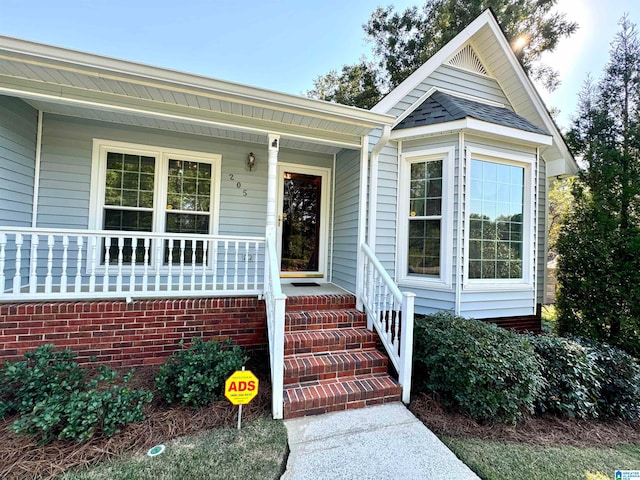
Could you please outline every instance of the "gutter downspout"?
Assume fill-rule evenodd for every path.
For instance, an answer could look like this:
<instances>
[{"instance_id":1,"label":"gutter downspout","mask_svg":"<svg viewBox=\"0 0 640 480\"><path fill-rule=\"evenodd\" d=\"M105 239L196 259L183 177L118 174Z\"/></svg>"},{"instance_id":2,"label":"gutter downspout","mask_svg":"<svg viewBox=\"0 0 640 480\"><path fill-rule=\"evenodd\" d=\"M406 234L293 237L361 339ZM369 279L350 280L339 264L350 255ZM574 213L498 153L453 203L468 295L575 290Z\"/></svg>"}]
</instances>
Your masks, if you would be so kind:
<instances>
[{"instance_id":1,"label":"gutter downspout","mask_svg":"<svg viewBox=\"0 0 640 480\"><path fill-rule=\"evenodd\" d=\"M42 136L43 128L43 112L38 109L37 130L35 158L34 173L34 181L32 203L32 216L31 227L34 228L37 226L37 220L39 197L40 171L41 167Z\"/></svg>"},{"instance_id":2,"label":"gutter downspout","mask_svg":"<svg viewBox=\"0 0 640 480\"><path fill-rule=\"evenodd\" d=\"M380 138L373 148L371 154L370 188L369 195L369 207L368 230L367 235L368 245L375 254L376 250L377 215L377 203L379 155L381 151L388 142L391 134L391 127L387 125L383 126L382 134Z\"/></svg>"}]
</instances>

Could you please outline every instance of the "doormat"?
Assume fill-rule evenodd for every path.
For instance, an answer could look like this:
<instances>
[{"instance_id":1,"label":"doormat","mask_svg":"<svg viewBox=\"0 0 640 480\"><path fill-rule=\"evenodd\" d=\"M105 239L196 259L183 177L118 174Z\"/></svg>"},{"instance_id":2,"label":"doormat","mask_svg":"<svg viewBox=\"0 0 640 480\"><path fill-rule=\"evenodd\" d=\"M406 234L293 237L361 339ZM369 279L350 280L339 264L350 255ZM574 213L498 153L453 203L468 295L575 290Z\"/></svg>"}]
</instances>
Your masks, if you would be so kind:
<instances>
[{"instance_id":1,"label":"doormat","mask_svg":"<svg viewBox=\"0 0 640 480\"><path fill-rule=\"evenodd\" d=\"M291 285L295 287L318 287L321 285L315 282L292 282Z\"/></svg>"}]
</instances>

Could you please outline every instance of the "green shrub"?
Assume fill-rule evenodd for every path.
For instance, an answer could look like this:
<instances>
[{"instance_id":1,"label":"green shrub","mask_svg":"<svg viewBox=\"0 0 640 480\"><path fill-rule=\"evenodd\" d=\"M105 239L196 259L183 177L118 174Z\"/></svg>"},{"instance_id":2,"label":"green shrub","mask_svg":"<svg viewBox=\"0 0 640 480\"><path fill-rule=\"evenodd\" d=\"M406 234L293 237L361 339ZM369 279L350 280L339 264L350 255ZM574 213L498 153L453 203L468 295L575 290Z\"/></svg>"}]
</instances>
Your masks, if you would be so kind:
<instances>
[{"instance_id":1,"label":"green shrub","mask_svg":"<svg viewBox=\"0 0 640 480\"><path fill-rule=\"evenodd\" d=\"M635 358L620 349L601 343L582 339L578 341L587 348L591 348L597 365L601 373L601 377L598 404L598 411L600 416L618 418L625 420L635 420L640 418L640 366Z\"/></svg>"},{"instance_id":2,"label":"green shrub","mask_svg":"<svg viewBox=\"0 0 640 480\"><path fill-rule=\"evenodd\" d=\"M156 379L156 387L168 403L182 403L196 408L204 406L222 397L225 380L233 372L240 369L247 360L243 349L234 345L230 340L223 343L215 341L204 342L200 338L196 338L190 347L180 351L171 356L166 363L162 366Z\"/></svg>"},{"instance_id":3,"label":"green shrub","mask_svg":"<svg viewBox=\"0 0 640 480\"><path fill-rule=\"evenodd\" d=\"M466 319L443 313L416 319L414 351L416 386L436 393L443 404L461 409L477 420L496 420L515 422L522 418L524 412L532 412L540 386L540 373L533 349L526 337L480 321Z\"/></svg>"},{"instance_id":4,"label":"green shrub","mask_svg":"<svg viewBox=\"0 0 640 480\"><path fill-rule=\"evenodd\" d=\"M574 341L559 337L542 335L530 337L539 359L541 372L544 379L543 387L539 395L536 406L539 412L549 412L561 415L565 414L580 419L597 417L602 371L596 361L596 356L591 348L582 345Z\"/></svg>"},{"instance_id":5,"label":"green shrub","mask_svg":"<svg viewBox=\"0 0 640 480\"><path fill-rule=\"evenodd\" d=\"M16 413L20 416L13 422L15 432L38 435L44 443L56 438L82 441L92 437L98 430L109 436L118 432L122 426L134 421L143 420L143 404L152 400L152 393L143 389L133 390L127 387L133 370L120 379L116 372L105 366L99 367L96 375L89 379L89 370L79 366L75 360L75 354L69 350L56 351L52 345L44 345L24 354L24 361L5 362L0 372L3 388L0 409L5 416Z\"/></svg>"}]
</instances>

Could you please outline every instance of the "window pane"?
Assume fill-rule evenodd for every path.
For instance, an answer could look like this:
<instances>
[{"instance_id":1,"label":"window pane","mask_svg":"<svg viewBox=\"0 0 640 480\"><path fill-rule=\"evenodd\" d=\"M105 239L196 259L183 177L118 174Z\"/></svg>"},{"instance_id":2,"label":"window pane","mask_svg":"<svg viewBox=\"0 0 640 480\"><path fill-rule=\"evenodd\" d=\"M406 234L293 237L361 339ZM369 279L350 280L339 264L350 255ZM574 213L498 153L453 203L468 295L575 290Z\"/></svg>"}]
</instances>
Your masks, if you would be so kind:
<instances>
[{"instance_id":1,"label":"window pane","mask_svg":"<svg viewBox=\"0 0 640 480\"><path fill-rule=\"evenodd\" d=\"M523 235L524 191L524 168L516 166L471 159L470 186L471 193L469 201L470 214L469 235L469 279L501 279L522 278Z\"/></svg>"},{"instance_id":2,"label":"window pane","mask_svg":"<svg viewBox=\"0 0 640 480\"><path fill-rule=\"evenodd\" d=\"M104 214L104 230L146 231L151 231L152 223L152 212L110 209L105 209ZM122 255L123 263L131 263L133 256L133 238L125 238L122 250ZM109 263L117 263L120 251L119 242L118 238L112 238L108 247ZM143 241L139 239L135 251L137 264L141 264L144 260L145 251ZM105 262L107 249L103 244L102 255L102 261Z\"/></svg>"},{"instance_id":3,"label":"window pane","mask_svg":"<svg viewBox=\"0 0 640 480\"><path fill-rule=\"evenodd\" d=\"M423 220L415 219L409 221L409 228L408 249L409 253L407 273L411 275L440 276L440 252L441 234L440 230L441 220Z\"/></svg>"},{"instance_id":4,"label":"window pane","mask_svg":"<svg viewBox=\"0 0 640 480\"><path fill-rule=\"evenodd\" d=\"M107 167L105 181L105 205L134 207L153 208L155 158L115 152L107 152ZM145 191L145 195L138 195L139 191Z\"/></svg>"},{"instance_id":5,"label":"window pane","mask_svg":"<svg viewBox=\"0 0 640 480\"><path fill-rule=\"evenodd\" d=\"M167 209L200 212L209 212L210 201L204 201L204 197L210 197L211 184L211 165L204 163L173 159L169 160L168 183L168 194Z\"/></svg>"}]
</instances>

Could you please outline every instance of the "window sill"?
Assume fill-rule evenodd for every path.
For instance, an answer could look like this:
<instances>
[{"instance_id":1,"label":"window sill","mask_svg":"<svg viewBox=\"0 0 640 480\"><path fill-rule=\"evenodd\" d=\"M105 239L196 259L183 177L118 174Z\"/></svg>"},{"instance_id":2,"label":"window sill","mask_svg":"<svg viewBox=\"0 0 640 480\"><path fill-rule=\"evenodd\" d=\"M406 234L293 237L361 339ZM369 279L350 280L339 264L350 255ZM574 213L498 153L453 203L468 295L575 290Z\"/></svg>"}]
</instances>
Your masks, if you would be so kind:
<instances>
[{"instance_id":1,"label":"window sill","mask_svg":"<svg viewBox=\"0 0 640 480\"><path fill-rule=\"evenodd\" d=\"M448 283L438 278L430 278L426 277L422 278L414 277L406 277L398 280L398 287L404 287L426 289L449 291L453 290L453 287L451 283Z\"/></svg>"},{"instance_id":2,"label":"window sill","mask_svg":"<svg viewBox=\"0 0 640 480\"><path fill-rule=\"evenodd\" d=\"M499 291L534 291L535 287L533 283L523 281L515 283L511 281L479 280L480 281L468 281L463 283L463 290L466 292L476 292Z\"/></svg>"}]
</instances>

